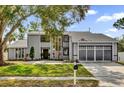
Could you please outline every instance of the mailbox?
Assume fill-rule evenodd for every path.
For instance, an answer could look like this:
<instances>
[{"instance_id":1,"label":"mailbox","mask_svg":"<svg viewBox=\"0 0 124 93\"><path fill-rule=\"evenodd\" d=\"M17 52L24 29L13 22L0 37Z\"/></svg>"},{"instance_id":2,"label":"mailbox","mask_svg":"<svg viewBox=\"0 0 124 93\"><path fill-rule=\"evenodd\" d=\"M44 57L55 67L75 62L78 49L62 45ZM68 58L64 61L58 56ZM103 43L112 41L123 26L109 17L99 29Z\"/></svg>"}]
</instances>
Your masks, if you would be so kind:
<instances>
[{"instance_id":1,"label":"mailbox","mask_svg":"<svg viewBox=\"0 0 124 93\"><path fill-rule=\"evenodd\" d=\"M78 70L78 65L76 65L78 64L74 65L74 70Z\"/></svg>"}]
</instances>

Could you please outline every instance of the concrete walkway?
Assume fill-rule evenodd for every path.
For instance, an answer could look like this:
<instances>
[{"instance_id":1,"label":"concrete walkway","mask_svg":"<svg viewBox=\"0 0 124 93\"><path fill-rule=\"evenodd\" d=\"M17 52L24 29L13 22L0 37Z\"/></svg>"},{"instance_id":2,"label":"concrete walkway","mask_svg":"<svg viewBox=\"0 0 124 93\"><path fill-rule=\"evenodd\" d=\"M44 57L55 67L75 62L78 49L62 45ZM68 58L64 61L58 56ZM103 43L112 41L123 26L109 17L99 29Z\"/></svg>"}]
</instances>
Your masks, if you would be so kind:
<instances>
[{"instance_id":1,"label":"concrete walkway","mask_svg":"<svg viewBox=\"0 0 124 93\"><path fill-rule=\"evenodd\" d=\"M91 62L93 63L82 63L86 69L87 68L98 80L100 80L99 86L103 86L107 87L110 86L108 87L113 86L119 86L117 87L123 86L124 88L124 65L121 65L117 63L112 62L110 63L95 63Z\"/></svg>"},{"instance_id":2,"label":"concrete walkway","mask_svg":"<svg viewBox=\"0 0 124 93\"><path fill-rule=\"evenodd\" d=\"M42 60L38 61L21 61L23 62L19 61L9 61L9 63L17 63L30 64L72 64L74 63L70 63L65 61L58 61L52 60L54 61L50 60Z\"/></svg>"},{"instance_id":3,"label":"concrete walkway","mask_svg":"<svg viewBox=\"0 0 124 93\"><path fill-rule=\"evenodd\" d=\"M17 77L0 77L0 80L73 80L75 78L73 77L23 77L17 76L19 77L15 76ZM77 77L77 80L96 80L96 78L92 77Z\"/></svg>"}]
</instances>

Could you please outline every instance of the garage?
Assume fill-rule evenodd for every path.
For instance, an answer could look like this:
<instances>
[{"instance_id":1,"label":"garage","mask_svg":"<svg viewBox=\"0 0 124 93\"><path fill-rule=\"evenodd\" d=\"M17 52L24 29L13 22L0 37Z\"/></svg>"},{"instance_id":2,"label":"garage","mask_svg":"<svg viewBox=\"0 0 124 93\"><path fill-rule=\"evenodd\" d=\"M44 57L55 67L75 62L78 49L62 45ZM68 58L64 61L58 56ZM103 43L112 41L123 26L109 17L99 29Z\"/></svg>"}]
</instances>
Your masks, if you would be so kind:
<instances>
[{"instance_id":1,"label":"garage","mask_svg":"<svg viewBox=\"0 0 124 93\"><path fill-rule=\"evenodd\" d=\"M79 60L82 61L112 61L112 46L110 45L79 45Z\"/></svg>"}]
</instances>

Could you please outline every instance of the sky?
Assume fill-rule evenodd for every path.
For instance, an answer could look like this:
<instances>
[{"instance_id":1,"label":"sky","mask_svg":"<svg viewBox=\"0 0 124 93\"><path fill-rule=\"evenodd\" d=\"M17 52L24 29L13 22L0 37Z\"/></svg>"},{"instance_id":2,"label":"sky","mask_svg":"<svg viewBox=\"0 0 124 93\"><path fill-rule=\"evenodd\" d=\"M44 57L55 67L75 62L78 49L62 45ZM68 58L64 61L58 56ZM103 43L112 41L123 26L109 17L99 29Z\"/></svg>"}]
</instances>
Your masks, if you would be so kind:
<instances>
[{"instance_id":1,"label":"sky","mask_svg":"<svg viewBox=\"0 0 124 93\"><path fill-rule=\"evenodd\" d=\"M95 33L102 33L113 38L117 38L120 37L124 34L124 30L117 30L117 29L113 27L114 22L115 22L119 19L123 17L124 17L124 5L90 5L90 10L89 8L88 12L85 17L85 20L83 20L79 23L76 23L67 28L67 31L83 31L81 32L86 31L84 32L89 31L89 27L90 28L90 32ZM28 18L29 23L31 21L38 20L34 17L32 16ZM27 21L26 22L27 24Z\"/></svg>"},{"instance_id":2,"label":"sky","mask_svg":"<svg viewBox=\"0 0 124 93\"><path fill-rule=\"evenodd\" d=\"M86 15L85 20L83 20L79 23L77 23L71 26L66 30L71 31L89 31L89 27L90 29L90 31L94 33L102 33L109 36L114 38L117 37L121 37L122 35L123 33L124 35L124 30L117 30L117 29L113 27L113 23L117 21L117 19L119 19L123 17L124 17L124 6L117 5L111 6L113 5L93 5L91 6L90 7L90 8L87 14Z\"/></svg>"}]
</instances>

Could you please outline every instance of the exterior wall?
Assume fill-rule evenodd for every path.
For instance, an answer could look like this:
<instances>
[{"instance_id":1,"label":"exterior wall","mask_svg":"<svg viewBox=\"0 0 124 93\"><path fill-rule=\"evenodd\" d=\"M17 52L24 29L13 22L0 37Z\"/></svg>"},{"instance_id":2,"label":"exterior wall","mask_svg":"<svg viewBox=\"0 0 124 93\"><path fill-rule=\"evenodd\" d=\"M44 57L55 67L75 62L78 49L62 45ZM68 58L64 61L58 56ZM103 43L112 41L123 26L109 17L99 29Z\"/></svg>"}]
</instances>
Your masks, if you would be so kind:
<instances>
[{"instance_id":1,"label":"exterior wall","mask_svg":"<svg viewBox=\"0 0 124 93\"><path fill-rule=\"evenodd\" d=\"M27 41L28 47L28 55L30 53L30 49L33 45L35 53L34 59L40 59L41 57L41 49L40 45L41 47L40 40L40 35L28 35L28 43Z\"/></svg>"},{"instance_id":2,"label":"exterior wall","mask_svg":"<svg viewBox=\"0 0 124 93\"><path fill-rule=\"evenodd\" d=\"M117 53L117 43L108 42L110 43L105 42L103 43L99 42L97 43L93 42L89 42L85 41L87 42L78 41L74 40L74 39L72 41L72 36L75 37L76 40L76 37L79 37L76 35L69 35L69 42L64 42L62 41L61 49L60 53L61 51L61 57L59 58L66 59L70 58L68 59L73 60L79 59L79 49L80 51L79 46L80 44L87 45L111 45L112 47L112 61L117 61L118 58ZM26 51L25 49L25 54L30 53L30 49L33 45L35 51L35 55L34 59L41 59L41 48L44 49L44 48L48 48L49 50L50 55L50 59L54 59L53 55L54 49L53 51L52 43L50 42L41 42L41 34L37 35L30 35L29 33L27 40L27 45L28 47ZM16 59L15 56L15 50L13 49L8 49L8 59ZM69 48L69 56L64 56L63 53L63 47L67 48L68 46ZM93 60L96 61L96 59ZM30 57L29 58L30 60Z\"/></svg>"},{"instance_id":3,"label":"exterior wall","mask_svg":"<svg viewBox=\"0 0 124 93\"><path fill-rule=\"evenodd\" d=\"M123 62L124 60L124 52L119 52L118 55L118 61L119 61Z\"/></svg>"},{"instance_id":4,"label":"exterior wall","mask_svg":"<svg viewBox=\"0 0 124 93\"><path fill-rule=\"evenodd\" d=\"M14 60L15 58L15 49L14 48L10 48L9 50L8 48L8 60Z\"/></svg>"}]
</instances>

